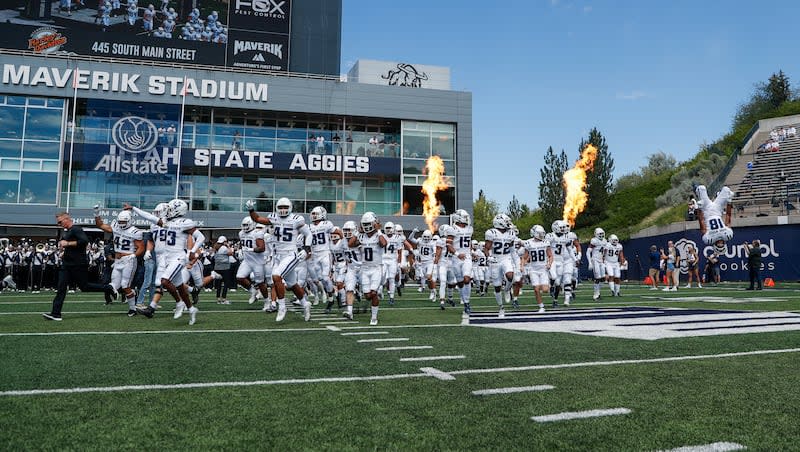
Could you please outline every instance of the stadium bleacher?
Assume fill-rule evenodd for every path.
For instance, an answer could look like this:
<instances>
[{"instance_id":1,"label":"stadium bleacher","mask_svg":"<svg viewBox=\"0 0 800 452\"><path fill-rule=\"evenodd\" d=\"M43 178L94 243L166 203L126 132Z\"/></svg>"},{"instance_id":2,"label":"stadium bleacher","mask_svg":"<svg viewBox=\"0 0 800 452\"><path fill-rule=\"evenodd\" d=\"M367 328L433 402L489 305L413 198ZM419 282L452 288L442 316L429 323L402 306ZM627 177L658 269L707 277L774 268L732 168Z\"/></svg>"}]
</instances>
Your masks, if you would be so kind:
<instances>
[{"instance_id":1,"label":"stadium bleacher","mask_svg":"<svg viewBox=\"0 0 800 452\"><path fill-rule=\"evenodd\" d=\"M781 127L793 127L800 128L800 124L788 123L784 125L766 130L760 130L754 135L751 148L745 149L726 179L726 183L736 194L734 201L736 208L735 216L779 215L796 214L800 206L800 137L792 136L780 142L780 150L772 152L757 152L758 145L769 140L771 131Z\"/></svg>"}]
</instances>

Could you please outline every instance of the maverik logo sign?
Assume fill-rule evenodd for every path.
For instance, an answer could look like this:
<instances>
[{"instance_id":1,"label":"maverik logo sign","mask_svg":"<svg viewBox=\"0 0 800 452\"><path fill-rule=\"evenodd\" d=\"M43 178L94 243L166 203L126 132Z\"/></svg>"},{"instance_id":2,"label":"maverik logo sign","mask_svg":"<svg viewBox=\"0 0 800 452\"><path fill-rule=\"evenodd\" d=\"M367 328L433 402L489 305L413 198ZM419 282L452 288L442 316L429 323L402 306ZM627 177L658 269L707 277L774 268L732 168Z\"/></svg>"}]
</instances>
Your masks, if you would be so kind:
<instances>
[{"instance_id":1,"label":"maverik logo sign","mask_svg":"<svg viewBox=\"0 0 800 452\"><path fill-rule=\"evenodd\" d=\"M234 55L237 55L242 52L256 51L257 52L265 52L273 55L280 59L283 59L283 45L281 44L234 40ZM258 61L264 61L263 54L257 53L262 56Z\"/></svg>"}]
</instances>

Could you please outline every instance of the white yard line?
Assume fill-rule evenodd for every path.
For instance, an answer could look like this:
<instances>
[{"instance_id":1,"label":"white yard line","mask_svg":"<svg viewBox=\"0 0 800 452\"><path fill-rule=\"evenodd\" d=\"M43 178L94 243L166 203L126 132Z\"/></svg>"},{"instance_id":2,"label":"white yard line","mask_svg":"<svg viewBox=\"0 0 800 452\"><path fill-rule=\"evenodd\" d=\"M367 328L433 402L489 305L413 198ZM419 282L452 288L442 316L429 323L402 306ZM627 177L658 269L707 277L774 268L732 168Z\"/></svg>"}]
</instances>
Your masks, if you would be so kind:
<instances>
[{"instance_id":1,"label":"white yard line","mask_svg":"<svg viewBox=\"0 0 800 452\"><path fill-rule=\"evenodd\" d=\"M800 352L800 348L793 349L763 350L749 352L729 353L714 355L680 356L641 360L610 361L571 363L556 365L531 366L523 367L465 370L448 372L430 368L421 368L423 373L415 374L403 374L368 376L273 380L261 380L246 382L219 382L167 385L112 386L104 387L40 389L7 391L0 392L0 396L20 396L50 394L59 394L97 392L111 392L162 389L178 389L247 386L314 383L364 381L393 380L398 379L424 377L433 377L443 379L455 379L454 375L480 373L498 373L525 370L535 370L580 367L635 364L646 363L654 363L689 360L729 358L731 357ZM269 329L265 330L251 330L255 332L294 331L329 331L325 329ZM365 339L357 342L366 342L387 341L387 339ZM392 340L408 340L408 338L397 338ZM164 333L157 330L148 333ZM122 331L116 334L127 334ZM440 377L447 374L445 378Z\"/></svg>"},{"instance_id":2,"label":"white yard line","mask_svg":"<svg viewBox=\"0 0 800 452\"><path fill-rule=\"evenodd\" d=\"M442 356L434 356L416 357L400 358L401 363L402 362L429 361L440 360L449 360L464 359L467 357L464 355L444 355Z\"/></svg>"},{"instance_id":3,"label":"white yard line","mask_svg":"<svg viewBox=\"0 0 800 452\"><path fill-rule=\"evenodd\" d=\"M551 390L555 388L551 385L535 385L537 386L513 387L501 388L480 390L472 391L472 395L479 395L481 396L486 395L507 394L525 392L529 392Z\"/></svg>"},{"instance_id":4,"label":"white yard line","mask_svg":"<svg viewBox=\"0 0 800 452\"><path fill-rule=\"evenodd\" d=\"M365 332L349 332L341 333L342 336L347 336L366 335L380 335L389 334L389 332L387 331L369 331Z\"/></svg>"},{"instance_id":5,"label":"white yard line","mask_svg":"<svg viewBox=\"0 0 800 452\"><path fill-rule=\"evenodd\" d=\"M742 450L748 449L747 447L738 443L726 442L717 442L715 443L701 445L689 446L685 446L673 449L660 451L658 452L724 452Z\"/></svg>"},{"instance_id":6,"label":"white yard line","mask_svg":"<svg viewBox=\"0 0 800 452\"><path fill-rule=\"evenodd\" d=\"M265 333L269 332L318 331L329 331L325 328L276 328L272 329L247 329L225 330L206 330L198 329L176 330L149 330L127 331L89 331L35 332L0 333L0 337L11 336L68 336L91 335L128 335L151 334L184 334L207 333L211 334L226 333Z\"/></svg>"},{"instance_id":7,"label":"white yard line","mask_svg":"<svg viewBox=\"0 0 800 452\"><path fill-rule=\"evenodd\" d=\"M434 346L401 346L399 347L379 347L374 349L377 351L396 351L411 350L415 350L432 349Z\"/></svg>"},{"instance_id":8,"label":"white yard line","mask_svg":"<svg viewBox=\"0 0 800 452\"><path fill-rule=\"evenodd\" d=\"M615 408L611 409L599 409L575 412L565 412L556 414L539 416L535 416L530 419L541 423L588 418L598 417L627 414L631 413L631 410L626 408Z\"/></svg>"},{"instance_id":9,"label":"white yard line","mask_svg":"<svg viewBox=\"0 0 800 452\"><path fill-rule=\"evenodd\" d=\"M448 381L455 380L455 377L447 373L431 367L420 368L420 370L431 376L440 380Z\"/></svg>"},{"instance_id":10,"label":"white yard line","mask_svg":"<svg viewBox=\"0 0 800 452\"><path fill-rule=\"evenodd\" d=\"M408 341L411 339L407 338L385 338L381 339L363 339L356 341L359 343L365 343L386 342L397 342Z\"/></svg>"},{"instance_id":11,"label":"white yard line","mask_svg":"<svg viewBox=\"0 0 800 452\"><path fill-rule=\"evenodd\" d=\"M727 353L712 355L693 355L647 359L631 360L597 361L544 365L482 369L471 369L449 372L454 375L505 372L543 370L569 368L622 365L652 363L657 363L681 361L725 358L747 356L787 353L795 353L800 352L800 348L794 348L790 349L762 350L746 352L741 352Z\"/></svg>"},{"instance_id":12,"label":"white yard line","mask_svg":"<svg viewBox=\"0 0 800 452\"><path fill-rule=\"evenodd\" d=\"M335 326L331 325L330 325L325 328L331 331L337 332L341 331L341 329Z\"/></svg>"},{"instance_id":13,"label":"white yard line","mask_svg":"<svg viewBox=\"0 0 800 452\"><path fill-rule=\"evenodd\" d=\"M340 322L336 322L320 321L319 324L322 325L332 325L351 324L357 324L360 322L353 320L355 321L351 321L347 320L347 321Z\"/></svg>"}]
</instances>

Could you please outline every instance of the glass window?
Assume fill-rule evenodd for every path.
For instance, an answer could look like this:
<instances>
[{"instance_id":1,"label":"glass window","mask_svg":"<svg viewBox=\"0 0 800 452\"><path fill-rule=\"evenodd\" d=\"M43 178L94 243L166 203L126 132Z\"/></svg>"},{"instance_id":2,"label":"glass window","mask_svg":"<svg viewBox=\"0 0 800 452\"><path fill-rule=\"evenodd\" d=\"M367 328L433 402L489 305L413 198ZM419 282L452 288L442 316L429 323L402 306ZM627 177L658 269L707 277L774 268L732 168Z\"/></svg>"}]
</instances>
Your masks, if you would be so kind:
<instances>
[{"instance_id":1,"label":"glass window","mask_svg":"<svg viewBox=\"0 0 800 452\"><path fill-rule=\"evenodd\" d=\"M59 161L57 160L53 160L49 161L46 160L42 161L42 171L49 172L58 172L59 165Z\"/></svg>"},{"instance_id":2,"label":"glass window","mask_svg":"<svg viewBox=\"0 0 800 452\"><path fill-rule=\"evenodd\" d=\"M30 109L27 111L25 139L39 139L59 141L61 137L61 124L62 114L61 110L39 109Z\"/></svg>"},{"instance_id":3,"label":"glass window","mask_svg":"<svg viewBox=\"0 0 800 452\"><path fill-rule=\"evenodd\" d=\"M21 140L0 140L0 157L4 157L19 158L21 155Z\"/></svg>"},{"instance_id":4,"label":"glass window","mask_svg":"<svg viewBox=\"0 0 800 452\"><path fill-rule=\"evenodd\" d=\"M428 158L430 155L430 135L426 132L422 133L416 132L406 132L403 137L403 156L411 158Z\"/></svg>"},{"instance_id":5,"label":"glass window","mask_svg":"<svg viewBox=\"0 0 800 452\"><path fill-rule=\"evenodd\" d=\"M283 197L287 197L293 200L303 200L305 196L305 181L301 179L276 179L275 184L275 197L279 198Z\"/></svg>"},{"instance_id":6,"label":"glass window","mask_svg":"<svg viewBox=\"0 0 800 452\"><path fill-rule=\"evenodd\" d=\"M44 98L38 98L30 97L32 98L28 98L28 106L32 106L43 107L46 105L46 99Z\"/></svg>"},{"instance_id":7,"label":"glass window","mask_svg":"<svg viewBox=\"0 0 800 452\"><path fill-rule=\"evenodd\" d=\"M453 160L455 157L455 144L453 135L445 133L433 133L432 148L433 154L441 157L446 160Z\"/></svg>"},{"instance_id":8,"label":"glass window","mask_svg":"<svg viewBox=\"0 0 800 452\"><path fill-rule=\"evenodd\" d=\"M18 159L2 159L0 162L0 169L5 170L19 170L22 162Z\"/></svg>"},{"instance_id":9,"label":"glass window","mask_svg":"<svg viewBox=\"0 0 800 452\"><path fill-rule=\"evenodd\" d=\"M276 140L271 138L245 137L243 142L242 149L254 151L259 151L274 152L275 150Z\"/></svg>"},{"instance_id":10,"label":"glass window","mask_svg":"<svg viewBox=\"0 0 800 452\"><path fill-rule=\"evenodd\" d=\"M15 96L7 96L6 100L8 105L19 105L24 106L26 102L26 98L25 97Z\"/></svg>"},{"instance_id":11,"label":"glass window","mask_svg":"<svg viewBox=\"0 0 800 452\"><path fill-rule=\"evenodd\" d=\"M41 161L39 160L31 160L25 159L22 163L22 169L24 170L35 171L39 171L41 168Z\"/></svg>"},{"instance_id":12,"label":"glass window","mask_svg":"<svg viewBox=\"0 0 800 452\"><path fill-rule=\"evenodd\" d=\"M403 170L404 174L423 174L423 170L427 161L419 159L403 159Z\"/></svg>"},{"instance_id":13,"label":"glass window","mask_svg":"<svg viewBox=\"0 0 800 452\"><path fill-rule=\"evenodd\" d=\"M454 125L452 124L438 123L432 123L431 125L431 129L434 133L435 136L437 134L434 132L445 132L454 133Z\"/></svg>"},{"instance_id":14,"label":"glass window","mask_svg":"<svg viewBox=\"0 0 800 452\"><path fill-rule=\"evenodd\" d=\"M229 177L212 175L210 182L209 192L212 196L227 197L232 197L241 198L241 177Z\"/></svg>"},{"instance_id":15,"label":"glass window","mask_svg":"<svg viewBox=\"0 0 800 452\"><path fill-rule=\"evenodd\" d=\"M305 140L291 140L278 139L276 142L276 152L295 153L301 153L305 151L306 145Z\"/></svg>"},{"instance_id":16,"label":"glass window","mask_svg":"<svg viewBox=\"0 0 800 452\"><path fill-rule=\"evenodd\" d=\"M17 193L19 182L19 171L0 171L0 202L5 203L17 203Z\"/></svg>"},{"instance_id":17,"label":"glass window","mask_svg":"<svg viewBox=\"0 0 800 452\"><path fill-rule=\"evenodd\" d=\"M5 106L0 106L0 138L10 138L21 139L22 135L24 112L24 108Z\"/></svg>"},{"instance_id":18,"label":"glass window","mask_svg":"<svg viewBox=\"0 0 800 452\"><path fill-rule=\"evenodd\" d=\"M245 137L276 138L276 128L274 127L263 126L253 125L248 125L245 129Z\"/></svg>"},{"instance_id":19,"label":"glass window","mask_svg":"<svg viewBox=\"0 0 800 452\"><path fill-rule=\"evenodd\" d=\"M20 203L56 204L56 179L51 173L31 172L22 172L20 180Z\"/></svg>"},{"instance_id":20,"label":"glass window","mask_svg":"<svg viewBox=\"0 0 800 452\"><path fill-rule=\"evenodd\" d=\"M274 180L270 178L260 178L255 182L244 182L242 185L242 197L248 199L272 199L274 190Z\"/></svg>"},{"instance_id":21,"label":"glass window","mask_svg":"<svg viewBox=\"0 0 800 452\"><path fill-rule=\"evenodd\" d=\"M62 99L47 99L47 106L53 108L63 108L64 104L64 100Z\"/></svg>"},{"instance_id":22,"label":"glass window","mask_svg":"<svg viewBox=\"0 0 800 452\"><path fill-rule=\"evenodd\" d=\"M57 142L49 142L27 141L26 139L23 152L25 158L57 159L59 158L59 150L60 144Z\"/></svg>"},{"instance_id":23,"label":"glass window","mask_svg":"<svg viewBox=\"0 0 800 452\"><path fill-rule=\"evenodd\" d=\"M306 183L306 198L309 199L335 201L337 198L338 193L337 186L337 181L333 180L308 180Z\"/></svg>"}]
</instances>

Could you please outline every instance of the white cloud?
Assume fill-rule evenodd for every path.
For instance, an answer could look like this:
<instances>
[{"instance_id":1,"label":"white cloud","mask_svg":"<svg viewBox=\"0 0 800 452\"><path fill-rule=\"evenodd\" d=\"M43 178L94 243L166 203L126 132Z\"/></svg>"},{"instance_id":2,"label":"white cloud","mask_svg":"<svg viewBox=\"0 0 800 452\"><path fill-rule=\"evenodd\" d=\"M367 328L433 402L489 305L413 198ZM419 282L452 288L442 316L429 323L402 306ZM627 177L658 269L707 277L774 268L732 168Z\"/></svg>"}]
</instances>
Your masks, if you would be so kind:
<instances>
[{"instance_id":1,"label":"white cloud","mask_svg":"<svg viewBox=\"0 0 800 452\"><path fill-rule=\"evenodd\" d=\"M647 93L641 90L634 90L627 93L617 93L616 98L620 100L625 100L634 101L643 98L648 97Z\"/></svg>"}]
</instances>

